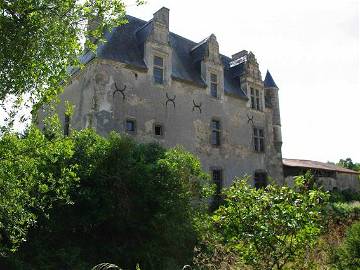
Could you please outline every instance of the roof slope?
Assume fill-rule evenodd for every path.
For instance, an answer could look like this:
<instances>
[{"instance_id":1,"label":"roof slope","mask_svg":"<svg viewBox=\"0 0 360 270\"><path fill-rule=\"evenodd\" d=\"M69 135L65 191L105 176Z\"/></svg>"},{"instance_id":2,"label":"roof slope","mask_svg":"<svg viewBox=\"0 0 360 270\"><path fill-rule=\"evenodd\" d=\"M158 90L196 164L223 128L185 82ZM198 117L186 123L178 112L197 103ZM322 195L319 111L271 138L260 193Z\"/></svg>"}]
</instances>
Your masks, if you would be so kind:
<instances>
[{"instance_id":1,"label":"roof slope","mask_svg":"<svg viewBox=\"0 0 360 270\"><path fill-rule=\"evenodd\" d=\"M264 86L267 87L273 87L278 88L273 78L272 77L272 76L268 70L267 71L264 82Z\"/></svg>"},{"instance_id":2,"label":"roof slope","mask_svg":"<svg viewBox=\"0 0 360 270\"><path fill-rule=\"evenodd\" d=\"M148 69L143 59L144 49L144 43L151 32L151 21L147 22L131 16L127 16L128 23L114 29L105 35L107 42L100 45L97 49L96 56L90 52L85 53L81 58L81 63L87 63L95 57L121 62L142 69ZM172 77L178 79L199 85L201 87L207 87L206 82L201 78L200 62L205 52L204 47L206 39L203 42L197 43L180 36L174 33L170 32L169 37L172 50ZM231 58L221 55L220 56L224 66L224 90L226 94L234 95L242 99L247 100L247 96L240 87L239 79L235 75L239 76L243 67L239 65L237 68L230 68Z\"/></svg>"},{"instance_id":3,"label":"roof slope","mask_svg":"<svg viewBox=\"0 0 360 270\"><path fill-rule=\"evenodd\" d=\"M330 163L325 163L317 161L306 160L294 159L283 159L283 164L284 166L293 167L299 167L313 169L318 169L330 171L334 171L344 173L356 174L360 174L360 172L357 172L346 168L340 167Z\"/></svg>"}]
</instances>

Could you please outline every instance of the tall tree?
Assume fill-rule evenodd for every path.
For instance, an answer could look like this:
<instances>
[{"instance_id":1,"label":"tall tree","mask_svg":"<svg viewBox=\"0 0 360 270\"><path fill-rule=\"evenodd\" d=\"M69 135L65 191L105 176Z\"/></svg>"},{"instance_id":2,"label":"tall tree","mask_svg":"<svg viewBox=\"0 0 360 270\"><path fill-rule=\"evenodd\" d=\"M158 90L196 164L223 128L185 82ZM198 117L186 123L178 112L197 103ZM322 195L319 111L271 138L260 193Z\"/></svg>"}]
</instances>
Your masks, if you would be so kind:
<instances>
[{"instance_id":1,"label":"tall tree","mask_svg":"<svg viewBox=\"0 0 360 270\"><path fill-rule=\"evenodd\" d=\"M84 40L87 47L93 49L95 45L90 41L100 40L104 31L125 23L125 6L123 0L0 0L0 104L3 110L8 113L9 121L13 120L14 113L13 108L18 109L27 102L33 104L37 102L50 100L60 91L62 82L66 81L69 75L67 69L71 66L78 65L77 59L84 47ZM9 98L13 98L11 110L6 102ZM88 22L94 22L91 27L87 27ZM136 0L137 5L144 2L140 0Z\"/></svg>"}]
</instances>

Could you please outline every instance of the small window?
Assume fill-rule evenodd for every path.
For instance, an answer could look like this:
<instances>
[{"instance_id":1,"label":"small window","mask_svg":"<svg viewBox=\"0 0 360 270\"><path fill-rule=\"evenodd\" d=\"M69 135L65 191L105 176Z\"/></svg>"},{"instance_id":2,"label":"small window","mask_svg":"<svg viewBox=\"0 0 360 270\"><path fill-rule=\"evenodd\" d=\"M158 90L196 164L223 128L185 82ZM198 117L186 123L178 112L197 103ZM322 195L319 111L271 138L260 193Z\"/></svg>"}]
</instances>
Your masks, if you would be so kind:
<instances>
[{"instance_id":1,"label":"small window","mask_svg":"<svg viewBox=\"0 0 360 270\"><path fill-rule=\"evenodd\" d=\"M265 188L267 185L267 174L262 172L256 172L254 176L254 187L257 189Z\"/></svg>"},{"instance_id":2,"label":"small window","mask_svg":"<svg viewBox=\"0 0 360 270\"><path fill-rule=\"evenodd\" d=\"M156 56L154 56L154 65L153 70L154 82L158 84L163 84L164 82L164 67L163 58Z\"/></svg>"},{"instance_id":3,"label":"small window","mask_svg":"<svg viewBox=\"0 0 360 270\"><path fill-rule=\"evenodd\" d=\"M64 136L69 136L70 130L70 116L67 114L65 114L64 123Z\"/></svg>"},{"instance_id":4,"label":"small window","mask_svg":"<svg viewBox=\"0 0 360 270\"><path fill-rule=\"evenodd\" d=\"M218 86L217 75L215 74L211 74L210 79L210 88L211 96L214 97L218 97L218 88L217 90Z\"/></svg>"},{"instance_id":5,"label":"small window","mask_svg":"<svg viewBox=\"0 0 360 270\"><path fill-rule=\"evenodd\" d=\"M125 127L127 132L132 133L134 133L136 130L136 124L135 120L129 119L126 120L126 125Z\"/></svg>"},{"instance_id":6,"label":"small window","mask_svg":"<svg viewBox=\"0 0 360 270\"><path fill-rule=\"evenodd\" d=\"M222 198L221 194L223 186L223 173L221 169L213 169L211 173L213 183L214 183L216 188L215 191L213 198L213 200L211 206L211 210L213 211L217 209L220 205L222 202Z\"/></svg>"},{"instance_id":7,"label":"small window","mask_svg":"<svg viewBox=\"0 0 360 270\"><path fill-rule=\"evenodd\" d=\"M263 152L265 151L264 138L264 130L259 128L255 128L254 126L253 131L253 135L254 151L257 152Z\"/></svg>"},{"instance_id":8,"label":"small window","mask_svg":"<svg viewBox=\"0 0 360 270\"><path fill-rule=\"evenodd\" d=\"M212 120L211 123L211 144L215 146L220 146L220 140L221 130L220 121L216 120Z\"/></svg>"},{"instance_id":9,"label":"small window","mask_svg":"<svg viewBox=\"0 0 360 270\"><path fill-rule=\"evenodd\" d=\"M154 132L156 136L163 136L163 126L160 124L155 124L154 127Z\"/></svg>"},{"instance_id":10,"label":"small window","mask_svg":"<svg viewBox=\"0 0 360 270\"><path fill-rule=\"evenodd\" d=\"M251 92L250 90L251 96L251 108L257 110L261 111L262 110L261 93L259 90L251 88Z\"/></svg>"}]
</instances>

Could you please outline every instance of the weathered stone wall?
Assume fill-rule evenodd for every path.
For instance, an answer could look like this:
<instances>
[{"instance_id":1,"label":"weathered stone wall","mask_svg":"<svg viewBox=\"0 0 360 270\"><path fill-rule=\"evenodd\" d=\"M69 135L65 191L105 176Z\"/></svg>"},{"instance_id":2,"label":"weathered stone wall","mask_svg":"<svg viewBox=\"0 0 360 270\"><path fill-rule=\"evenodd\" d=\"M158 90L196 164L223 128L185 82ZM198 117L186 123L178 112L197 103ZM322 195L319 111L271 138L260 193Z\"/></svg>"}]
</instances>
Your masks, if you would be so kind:
<instances>
[{"instance_id":1,"label":"weathered stone wall","mask_svg":"<svg viewBox=\"0 0 360 270\"><path fill-rule=\"evenodd\" d=\"M328 177L320 177L315 181L326 190L331 191L335 189L340 190L344 190L349 189L355 191L360 191L360 183L359 176L355 174L340 173L336 173L336 178ZM290 187L294 187L294 178L297 176L289 176L285 178L285 184L289 186Z\"/></svg>"},{"instance_id":2,"label":"weathered stone wall","mask_svg":"<svg viewBox=\"0 0 360 270\"><path fill-rule=\"evenodd\" d=\"M154 14L153 20L148 22L149 34L144 42L143 59L148 69L141 69L114 61L96 58L87 64L86 68L74 76L62 95L62 100L71 102L76 108L71 120L71 128L80 129L93 126L101 135L107 135L110 131L125 132L125 119L132 119L136 121L136 133L129 135L142 142L157 141L165 147L182 145L200 158L203 168L207 171L214 167L223 169L224 184L229 185L236 176L254 175L255 171L265 172L282 184L283 178L281 148L276 148L276 139L281 133L274 139L274 125L272 108L265 108L264 86L255 55L242 50L241 55L247 57L244 71L238 78L242 88L250 98L250 86L260 90L263 110L259 111L250 108L250 102L240 97L224 94L224 69L219 52L219 47L215 35L212 35L199 45L206 46L200 65L200 73L207 86L200 86L192 82L183 81L172 77L173 52L169 42L169 10L164 7ZM256 153L253 149L253 126L264 129L265 133L265 153ZM164 59L164 83L160 85L153 82L153 61L155 55ZM210 124L212 119L219 120L221 125L221 146L213 147L210 142L211 129ZM216 74L218 81L218 97L214 98L210 93L210 73ZM154 136L154 123L164 125L164 136ZM277 132L281 132L280 119L276 120ZM63 119L64 109L60 106L59 111ZM240 56L234 54L233 59ZM280 117L276 112L276 118Z\"/></svg>"}]
</instances>

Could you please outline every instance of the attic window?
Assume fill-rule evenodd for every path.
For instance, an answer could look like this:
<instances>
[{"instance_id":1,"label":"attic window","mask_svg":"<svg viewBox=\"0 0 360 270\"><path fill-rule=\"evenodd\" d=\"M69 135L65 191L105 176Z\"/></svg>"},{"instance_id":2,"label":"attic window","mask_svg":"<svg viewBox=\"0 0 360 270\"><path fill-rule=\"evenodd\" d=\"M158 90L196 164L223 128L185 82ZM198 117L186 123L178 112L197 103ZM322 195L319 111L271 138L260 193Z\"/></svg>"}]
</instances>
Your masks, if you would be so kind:
<instances>
[{"instance_id":1,"label":"attic window","mask_svg":"<svg viewBox=\"0 0 360 270\"><path fill-rule=\"evenodd\" d=\"M211 74L210 77L210 86L211 84L210 88L211 96L216 98L218 96L217 91L218 86L217 75L215 74Z\"/></svg>"},{"instance_id":2,"label":"attic window","mask_svg":"<svg viewBox=\"0 0 360 270\"><path fill-rule=\"evenodd\" d=\"M163 58L158 56L154 56L154 65L153 70L154 82L157 84L163 84L164 82L164 67Z\"/></svg>"}]
</instances>

